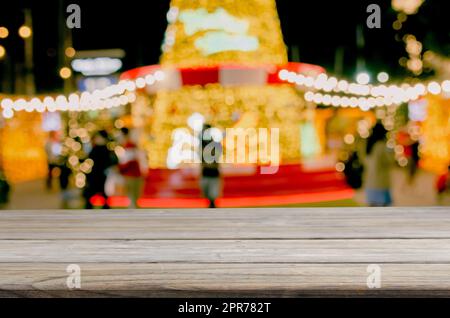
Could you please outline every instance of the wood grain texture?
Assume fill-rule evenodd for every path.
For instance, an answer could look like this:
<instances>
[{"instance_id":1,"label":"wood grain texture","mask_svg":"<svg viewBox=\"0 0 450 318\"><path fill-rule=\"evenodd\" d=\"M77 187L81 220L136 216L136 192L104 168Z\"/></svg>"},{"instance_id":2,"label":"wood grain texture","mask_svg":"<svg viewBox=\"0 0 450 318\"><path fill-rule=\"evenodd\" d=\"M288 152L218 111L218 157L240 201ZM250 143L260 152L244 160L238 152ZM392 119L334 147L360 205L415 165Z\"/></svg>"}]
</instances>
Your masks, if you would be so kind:
<instances>
[{"instance_id":1,"label":"wood grain texture","mask_svg":"<svg viewBox=\"0 0 450 318\"><path fill-rule=\"evenodd\" d=\"M90 296L100 297L119 296L179 297L304 296L450 296L450 209L445 208L401 208L259 209L99 211L0 211L0 295L9 297L24 296L32 297L53 296L67 297ZM66 266L74 263L81 267L81 290L68 290ZM368 264L378 264L381 270L381 289L369 289L366 285Z\"/></svg>"},{"instance_id":2,"label":"wood grain texture","mask_svg":"<svg viewBox=\"0 0 450 318\"><path fill-rule=\"evenodd\" d=\"M291 208L255 209L182 210L141 210L135 211L125 210L101 211L0 211L0 239L208 239L278 239L363 238L450 238L450 207L436 207L434 208L337 208L332 209L312 208L295 209Z\"/></svg>"},{"instance_id":3,"label":"wood grain texture","mask_svg":"<svg viewBox=\"0 0 450 318\"><path fill-rule=\"evenodd\" d=\"M409 296L419 295L450 296L450 264L378 264L382 270L382 282L381 289L368 289L366 284L367 274L367 264L213 264L177 263L158 264L126 263L79 264L82 271L81 290L69 290L66 286L66 264L44 263L25 264L21 263L2 263L0 269L1 293L17 296L37 295L54 296L139 296L172 297L251 296L267 297L274 296L317 296L324 295Z\"/></svg>"},{"instance_id":4,"label":"wood grain texture","mask_svg":"<svg viewBox=\"0 0 450 318\"><path fill-rule=\"evenodd\" d=\"M336 240L303 240L148 240L62 240L16 240L0 241L0 263L11 262L48 262L52 263L67 262L111 263L130 262L159 263L181 262L204 263L350 263L356 262L361 263L395 263L450 263L450 239L394 239L386 239L378 240L374 239Z\"/></svg>"}]
</instances>

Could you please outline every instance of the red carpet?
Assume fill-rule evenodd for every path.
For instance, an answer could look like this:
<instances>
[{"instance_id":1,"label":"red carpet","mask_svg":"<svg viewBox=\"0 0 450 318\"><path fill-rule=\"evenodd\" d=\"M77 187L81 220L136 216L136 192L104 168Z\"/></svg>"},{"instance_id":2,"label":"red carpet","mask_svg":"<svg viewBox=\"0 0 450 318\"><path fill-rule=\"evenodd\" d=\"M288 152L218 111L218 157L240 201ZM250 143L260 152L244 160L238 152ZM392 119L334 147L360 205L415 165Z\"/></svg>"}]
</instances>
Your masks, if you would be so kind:
<instances>
[{"instance_id":1,"label":"red carpet","mask_svg":"<svg viewBox=\"0 0 450 318\"><path fill-rule=\"evenodd\" d=\"M218 207L238 207L284 205L300 203L309 203L342 200L352 198L354 192L346 184L342 175L334 170L306 171L302 169L300 165L285 165L280 167L278 172L273 175L264 175L259 173L259 167L245 167L224 169L223 188L223 196L216 201ZM154 207L169 208L193 208L208 207L208 202L202 198L199 188L198 171L193 169L183 169L177 170L157 169L150 172L145 184L142 198L138 202L138 206L148 208ZM108 200L112 207L128 207L129 200L124 197L113 197ZM101 201L97 201L97 205L101 205Z\"/></svg>"}]
</instances>

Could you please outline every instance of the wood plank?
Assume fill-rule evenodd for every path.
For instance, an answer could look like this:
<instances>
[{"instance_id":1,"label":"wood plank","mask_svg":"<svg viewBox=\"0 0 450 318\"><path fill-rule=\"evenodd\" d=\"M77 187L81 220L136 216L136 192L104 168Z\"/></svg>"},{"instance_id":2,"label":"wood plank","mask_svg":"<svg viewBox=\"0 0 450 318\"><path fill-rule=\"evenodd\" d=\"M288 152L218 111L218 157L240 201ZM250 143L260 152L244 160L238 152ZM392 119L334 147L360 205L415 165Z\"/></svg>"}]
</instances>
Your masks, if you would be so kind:
<instances>
[{"instance_id":1,"label":"wood plank","mask_svg":"<svg viewBox=\"0 0 450 318\"><path fill-rule=\"evenodd\" d=\"M2 264L0 266L0 295L7 296L133 296L174 297L249 296L286 296L360 295L406 296L426 294L436 296L450 296L450 264L379 264L381 271L381 289L368 289L367 284L367 264L175 264L171 263L165 264L116 263L112 264L80 264L81 272L81 290L68 290L66 283L67 276L66 269L67 264L43 263L24 264L20 263Z\"/></svg>"},{"instance_id":2,"label":"wood plank","mask_svg":"<svg viewBox=\"0 0 450 318\"><path fill-rule=\"evenodd\" d=\"M355 296L415 296L450 296L450 211L448 207L436 208L401 208L259 209L99 211L0 211L0 296L152 296L193 297L216 296ZM70 291L64 286L67 277L66 266L72 262L82 267L82 291ZM378 264L382 270L382 289L368 289L366 284L368 264Z\"/></svg>"},{"instance_id":3,"label":"wood plank","mask_svg":"<svg viewBox=\"0 0 450 318\"><path fill-rule=\"evenodd\" d=\"M152 239L280 239L361 238L450 238L450 207L436 207L432 208L323 208L289 209L284 208L268 209L229 209L207 210L153 210L71 211L0 211L0 239Z\"/></svg>"},{"instance_id":4,"label":"wood plank","mask_svg":"<svg viewBox=\"0 0 450 318\"><path fill-rule=\"evenodd\" d=\"M146 262L160 263L173 262L207 263L211 262L224 263L351 263L355 262L372 263L387 263L392 262L405 263L409 262L422 263L450 263L450 239L386 239L380 240L374 239L332 240L325 239L321 240L72 240L0 240L0 262L57 262L64 263L91 262L95 263Z\"/></svg>"}]
</instances>

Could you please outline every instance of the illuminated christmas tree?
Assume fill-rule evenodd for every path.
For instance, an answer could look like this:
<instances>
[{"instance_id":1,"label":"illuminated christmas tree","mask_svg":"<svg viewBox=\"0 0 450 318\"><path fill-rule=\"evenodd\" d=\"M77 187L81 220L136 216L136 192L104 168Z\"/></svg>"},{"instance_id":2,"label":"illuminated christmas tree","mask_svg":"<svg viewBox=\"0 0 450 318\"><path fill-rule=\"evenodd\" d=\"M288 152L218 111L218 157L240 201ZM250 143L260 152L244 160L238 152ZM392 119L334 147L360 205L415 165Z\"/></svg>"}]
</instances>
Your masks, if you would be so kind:
<instances>
[{"instance_id":1,"label":"illuminated christmas tree","mask_svg":"<svg viewBox=\"0 0 450 318\"><path fill-rule=\"evenodd\" d=\"M162 48L163 52L161 64L166 66L187 67L194 67L227 63L281 65L287 63L287 54L283 40L279 21L274 0L250 0L246 1L228 0L210 0L206 1L194 0L172 0L170 9L167 15L169 23Z\"/></svg>"},{"instance_id":2,"label":"illuminated christmas tree","mask_svg":"<svg viewBox=\"0 0 450 318\"><path fill-rule=\"evenodd\" d=\"M199 113L213 126L221 130L234 127L255 128L279 128L280 163L299 162L301 155L300 129L305 102L292 86L279 83L275 84L269 81L278 75L278 67L287 65L287 54L282 35L276 7L274 0L172 0L167 17L169 23L162 48L161 67L170 75L172 69L182 70L182 75L172 76L171 82L179 84L176 89L158 91L153 104L153 117L147 127L152 137L145 140L144 145L148 151L150 168L164 168L171 165L168 155L173 144L173 132L178 129L189 128L188 119L194 114ZM256 164L267 163L267 158L258 158ZM314 140L318 140L317 136L312 136Z\"/></svg>"}]
</instances>

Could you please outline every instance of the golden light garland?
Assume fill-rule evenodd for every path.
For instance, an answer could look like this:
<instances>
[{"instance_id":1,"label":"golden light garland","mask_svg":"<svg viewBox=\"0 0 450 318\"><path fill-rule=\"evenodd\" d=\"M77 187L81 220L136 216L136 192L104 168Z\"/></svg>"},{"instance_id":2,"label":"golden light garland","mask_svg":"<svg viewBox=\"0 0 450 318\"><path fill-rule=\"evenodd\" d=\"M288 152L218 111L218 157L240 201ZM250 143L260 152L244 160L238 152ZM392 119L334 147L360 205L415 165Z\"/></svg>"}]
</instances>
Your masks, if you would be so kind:
<instances>
[{"instance_id":1,"label":"golden light garland","mask_svg":"<svg viewBox=\"0 0 450 318\"><path fill-rule=\"evenodd\" d=\"M134 80L124 80L100 90L96 90L93 92L73 93L67 96L63 95L53 96L42 96L29 99L22 97L5 96L0 99L0 105L2 109L2 116L7 119L12 118L15 112L21 111L32 112L41 112L70 111L75 112L108 109L115 107L126 105L133 102L136 98L134 92L147 86L155 85L158 82L164 80L164 73L161 71L157 71L153 74L149 74L144 77L140 77Z\"/></svg>"},{"instance_id":2,"label":"golden light garland","mask_svg":"<svg viewBox=\"0 0 450 318\"><path fill-rule=\"evenodd\" d=\"M252 0L238 3L226 0L198 1L172 0L167 17L169 22L163 47L162 64L166 66L185 67L215 65L219 63L268 64L279 65L287 62L287 54L284 46L275 2L271 0ZM11 118L15 111L21 110L42 112L47 111L87 111L114 107L122 105L127 103L124 91L132 92L147 85L153 85L165 76L161 70L133 81L125 80L104 89L88 93L53 96L34 97L28 100L24 98L8 97L0 98L0 103L3 109L2 114L4 118ZM450 81L409 84L405 83L398 85L363 85L356 83L350 83L345 80L329 77L323 74L316 78L281 70L280 78L309 90L319 90L326 93L342 93L348 95L371 96L367 99L358 99L358 105L367 110L367 104L379 106L404 103L416 99L429 93L436 95L442 92L449 92ZM212 26L210 31L207 26L201 25L199 31L194 34L187 34L185 22L180 19L180 14L188 11L192 12L201 9L210 14L219 9L223 10L237 21L245 21L248 25L247 33L259 40L258 50L250 51L229 50L205 57L195 44L196 40L207 32L214 30L218 26ZM392 5L394 9L405 15L415 14L424 1L421 0L393 0ZM419 57L423 46L411 34L404 37L408 54ZM351 101L347 102L346 96L331 96L331 105L343 106L354 105L354 99L350 96ZM421 68L413 60L410 64L412 70L420 71ZM316 94L314 99L328 98L326 94L322 96ZM376 98L375 102L370 97Z\"/></svg>"},{"instance_id":3,"label":"golden light garland","mask_svg":"<svg viewBox=\"0 0 450 318\"><path fill-rule=\"evenodd\" d=\"M429 93L433 95L446 94L450 93L450 80L445 80L441 82L433 81L426 83L417 83L413 85L408 83L403 83L399 85L391 84L372 85L355 83L324 74L314 77L282 69L279 73L279 78L288 83L294 84L307 91L305 98L309 101L337 107L359 107L366 110L371 108L404 103L417 99ZM28 100L24 97L3 96L0 100L3 118L9 119L18 111L36 112L55 111L87 111L107 109L124 105L134 102L135 98L134 92L138 89L153 85L165 79L164 71L158 70L155 74L151 74L131 80L124 80L101 90L97 90L91 93L87 92L71 94L67 97L63 95L34 97ZM312 96L313 91L321 91L325 93L316 93ZM336 95L331 93L341 93L345 96Z\"/></svg>"},{"instance_id":4,"label":"golden light garland","mask_svg":"<svg viewBox=\"0 0 450 318\"><path fill-rule=\"evenodd\" d=\"M441 82L431 81L427 83L419 83L412 85L407 83L403 83L399 85L375 85L354 83L334 77L329 77L325 74L321 74L316 77L308 76L284 69L279 71L279 78L282 80L302 88L308 92L305 95L306 100L337 107L359 107L366 110L375 107L379 107L404 103L415 100L422 96L429 94L436 95L443 93L450 93L450 80L445 80ZM345 94L343 97L332 93L341 93ZM326 93L314 93L314 91L321 91Z\"/></svg>"}]
</instances>

